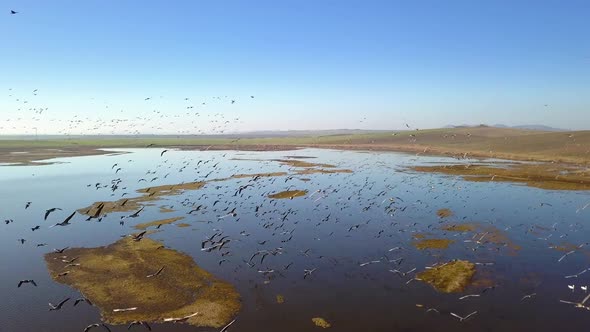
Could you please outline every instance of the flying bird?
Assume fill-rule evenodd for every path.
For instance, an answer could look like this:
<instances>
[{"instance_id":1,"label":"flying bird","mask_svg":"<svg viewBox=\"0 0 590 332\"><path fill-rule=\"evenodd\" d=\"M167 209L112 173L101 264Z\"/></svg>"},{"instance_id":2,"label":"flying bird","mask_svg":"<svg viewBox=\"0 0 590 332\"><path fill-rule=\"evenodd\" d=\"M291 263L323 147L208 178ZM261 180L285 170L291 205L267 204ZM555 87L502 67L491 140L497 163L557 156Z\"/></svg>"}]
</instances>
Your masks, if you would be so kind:
<instances>
[{"instance_id":1,"label":"flying bird","mask_svg":"<svg viewBox=\"0 0 590 332\"><path fill-rule=\"evenodd\" d=\"M37 287L37 285L35 281L31 279L27 279L29 280L23 280L19 281L18 286L19 289L23 284L31 284L36 287Z\"/></svg>"},{"instance_id":2,"label":"flying bird","mask_svg":"<svg viewBox=\"0 0 590 332\"><path fill-rule=\"evenodd\" d=\"M109 332L111 332L110 328L106 325L103 323L96 323L94 324L88 325L84 330L84 332L87 332L96 327L102 327L108 331Z\"/></svg>"},{"instance_id":3,"label":"flying bird","mask_svg":"<svg viewBox=\"0 0 590 332\"><path fill-rule=\"evenodd\" d=\"M60 208L53 208L46 210L44 217L44 220L47 220L48 216L52 213L58 210L63 210Z\"/></svg>"},{"instance_id":4,"label":"flying bird","mask_svg":"<svg viewBox=\"0 0 590 332\"><path fill-rule=\"evenodd\" d=\"M165 268L165 266L162 266L158 271L152 274L145 276L148 278L150 278L158 276Z\"/></svg>"},{"instance_id":5,"label":"flying bird","mask_svg":"<svg viewBox=\"0 0 590 332\"><path fill-rule=\"evenodd\" d=\"M50 307L49 311L53 311L60 310L63 306L64 304L70 300L70 298L69 297L58 303L60 304L55 305L51 303L49 303L49 307Z\"/></svg>"},{"instance_id":6,"label":"flying bird","mask_svg":"<svg viewBox=\"0 0 590 332\"><path fill-rule=\"evenodd\" d=\"M127 329L130 330L133 326L137 325L139 326L143 326L149 330L150 331L152 330L150 326L144 321L135 321L131 323L130 324Z\"/></svg>"}]
</instances>

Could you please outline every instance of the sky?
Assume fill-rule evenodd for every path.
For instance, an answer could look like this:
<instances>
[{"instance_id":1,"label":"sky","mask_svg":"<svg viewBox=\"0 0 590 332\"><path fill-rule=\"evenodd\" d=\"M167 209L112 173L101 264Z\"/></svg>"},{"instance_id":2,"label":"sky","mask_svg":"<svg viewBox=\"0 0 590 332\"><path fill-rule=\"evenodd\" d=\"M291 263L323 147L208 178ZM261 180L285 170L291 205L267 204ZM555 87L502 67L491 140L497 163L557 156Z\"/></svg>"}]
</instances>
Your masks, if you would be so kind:
<instances>
[{"instance_id":1,"label":"sky","mask_svg":"<svg viewBox=\"0 0 590 332\"><path fill-rule=\"evenodd\" d=\"M430 128L463 124L543 124L566 129L590 129L590 1L494 1L296 0L128 1L0 0L0 134L108 134L161 133L172 134L227 133L262 130L333 129L343 128L374 129Z\"/></svg>"}]
</instances>

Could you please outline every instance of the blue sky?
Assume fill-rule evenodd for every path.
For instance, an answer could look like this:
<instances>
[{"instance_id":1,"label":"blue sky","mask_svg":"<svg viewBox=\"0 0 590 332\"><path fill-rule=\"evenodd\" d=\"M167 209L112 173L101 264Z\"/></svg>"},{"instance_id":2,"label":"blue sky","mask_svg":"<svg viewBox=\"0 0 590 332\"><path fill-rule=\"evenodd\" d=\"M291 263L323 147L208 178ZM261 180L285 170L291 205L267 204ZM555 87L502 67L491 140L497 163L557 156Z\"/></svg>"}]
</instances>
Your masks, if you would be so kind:
<instances>
[{"instance_id":1,"label":"blue sky","mask_svg":"<svg viewBox=\"0 0 590 332\"><path fill-rule=\"evenodd\" d=\"M195 131L195 122L202 132L216 132L212 119L230 120L224 131L351 128L380 129L402 129L408 122L412 127L424 128L467 123L543 124L572 129L590 128L590 1L354 1L310 0L288 1L50 1L2 0L0 23L3 45L0 55L0 133L29 133L34 126L42 132L89 130L107 132L92 125L110 121L109 132L128 133L132 130L168 133ZM40 114L34 113L37 108L48 108ZM187 115L187 105L195 106ZM82 120L72 125L74 117Z\"/></svg>"}]
</instances>

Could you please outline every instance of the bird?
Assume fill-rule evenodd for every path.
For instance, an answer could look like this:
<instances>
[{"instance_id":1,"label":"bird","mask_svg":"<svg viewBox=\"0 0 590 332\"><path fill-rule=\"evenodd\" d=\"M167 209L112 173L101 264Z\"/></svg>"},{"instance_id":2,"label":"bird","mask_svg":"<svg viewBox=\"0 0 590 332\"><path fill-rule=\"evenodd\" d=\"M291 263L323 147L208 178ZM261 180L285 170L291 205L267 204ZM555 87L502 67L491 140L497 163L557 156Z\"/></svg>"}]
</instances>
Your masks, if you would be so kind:
<instances>
[{"instance_id":1,"label":"bird","mask_svg":"<svg viewBox=\"0 0 590 332\"><path fill-rule=\"evenodd\" d=\"M466 295L459 298L459 300L461 300L471 297L478 297L481 295L479 294L468 294L470 295Z\"/></svg>"},{"instance_id":2,"label":"bird","mask_svg":"<svg viewBox=\"0 0 590 332\"><path fill-rule=\"evenodd\" d=\"M158 276L163 270L164 270L165 266L162 266L158 271L152 274L146 276L146 278L150 278Z\"/></svg>"},{"instance_id":3,"label":"bird","mask_svg":"<svg viewBox=\"0 0 590 332\"><path fill-rule=\"evenodd\" d=\"M141 207L139 210L132 214L127 217L134 218L135 218L139 216L139 213L143 211L144 209L144 207Z\"/></svg>"},{"instance_id":4,"label":"bird","mask_svg":"<svg viewBox=\"0 0 590 332\"><path fill-rule=\"evenodd\" d=\"M84 330L84 332L87 332L96 327L102 327L108 331L109 332L111 332L110 328L106 325L103 323L94 323L96 324L91 324L87 326Z\"/></svg>"},{"instance_id":5,"label":"bird","mask_svg":"<svg viewBox=\"0 0 590 332\"><path fill-rule=\"evenodd\" d=\"M64 252L66 250L70 248L68 247L64 247L66 248L58 249L54 249L55 254L56 253L60 253L60 254Z\"/></svg>"},{"instance_id":6,"label":"bird","mask_svg":"<svg viewBox=\"0 0 590 332\"><path fill-rule=\"evenodd\" d=\"M476 312L478 311L475 311L473 312L468 315L464 317L462 317L456 314L451 312L450 314L455 317L458 318L460 322L462 322L466 320L472 316L478 313Z\"/></svg>"},{"instance_id":7,"label":"bird","mask_svg":"<svg viewBox=\"0 0 590 332\"><path fill-rule=\"evenodd\" d=\"M26 279L28 280L23 280L19 281L17 288L19 288L24 284L31 284L36 287L37 287L37 283L34 280L30 279Z\"/></svg>"},{"instance_id":8,"label":"bird","mask_svg":"<svg viewBox=\"0 0 590 332\"><path fill-rule=\"evenodd\" d=\"M199 314L199 312L196 312L190 315L185 316L181 318L167 318L162 321L166 322L173 322L171 323L183 322Z\"/></svg>"},{"instance_id":9,"label":"bird","mask_svg":"<svg viewBox=\"0 0 590 332\"><path fill-rule=\"evenodd\" d=\"M144 235L148 232L147 231L143 231L139 233L138 234L132 235L131 236L133 240L138 242L139 241L142 239L143 239Z\"/></svg>"},{"instance_id":10,"label":"bird","mask_svg":"<svg viewBox=\"0 0 590 332\"><path fill-rule=\"evenodd\" d=\"M49 311L53 311L60 310L63 306L64 304L70 300L70 298L68 297L60 302L59 304L55 305L51 303L49 303L49 307L50 307Z\"/></svg>"},{"instance_id":11,"label":"bird","mask_svg":"<svg viewBox=\"0 0 590 332\"><path fill-rule=\"evenodd\" d=\"M536 293L531 293L533 294L529 294L522 297L521 300L522 301L526 299L532 298L532 297L536 296Z\"/></svg>"},{"instance_id":12,"label":"bird","mask_svg":"<svg viewBox=\"0 0 590 332\"><path fill-rule=\"evenodd\" d=\"M75 210L74 212L63 221L52 226L50 227L61 226L65 226L70 225L70 220L75 216L76 212Z\"/></svg>"},{"instance_id":13,"label":"bird","mask_svg":"<svg viewBox=\"0 0 590 332\"><path fill-rule=\"evenodd\" d=\"M33 202L26 202L25 209L25 210L29 208L32 203Z\"/></svg>"},{"instance_id":14,"label":"bird","mask_svg":"<svg viewBox=\"0 0 590 332\"><path fill-rule=\"evenodd\" d=\"M229 327L235 322L235 319L233 320L228 324L219 331L221 332L226 332Z\"/></svg>"},{"instance_id":15,"label":"bird","mask_svg":"<svg viewBox=\"0 0 590 332\"><path fill-rule=\"evenodd\" d=\"M79 303L84 302L91 306L93 306L93 303L88 299L84 297L80 298L79 298L75 300L74 305L75 306L77 306Z\"/></svg>"},{"instance_id":16,"label":"bird","mask_svg":"<svg viewBox=\"0 0 590 332\"><path fill-rule=\"evenodd\" d=\"M19 12L12 10L11 11L11 15L14 15L19 13Z\"/></svg>"},{"instance_id":17,"label":"bird","mask_svg":"<svg viewBox=\"0 0 590 332\"><path fill-rule=\"evenodd\" d=\"M151 331L152 330L150 326L149 326L147 322L143 321L134 321L130 323L127 329L129 330L134 326L143 326L149 330Z\"/></svg>"},{"instance_id":18,"label":"bird","mask_svg":"<svg viewBox=\"0 0 590 332\"><path fill-rule=\"evenodd\" d=\"M161 156L165 155L163 154L165 153L169 151L169 150L166 149L161 152Z\"/></svg>"},{"instance_id":19,"label":"bird","mask_svg":"<svg viewBox=\"0 0 590 332\"><path fill-rule=\"evenodd\" d=\"M572 304L577 308L581 308L583 309L590 310L590 307L584 305L590 298L590 294L589 294L580 302L574 302L562 300L560 300L561 303Z\"/></svg>"},{"instance_id":20,"label":"bird","mask_svg":"<svg viewBox=\"0 0 590 332\"><path fill-rule=\"evenodd\" d=\"M316 268L312 269L304 269L304 279L305 279L309 276L316 270L318 269Z\"/></svg>"},{"instance_id":21,"label":"bird","mask_svg":"<svg viewBox=\"0 0 590 332\"><path fill-rule=\"evenodd\" d=\"M60 208L51 208L47 210L46 211L44 216L44 220L47 220L48 216L52 213L58 210L63 210Z\"/></svg>"}]
</instances>

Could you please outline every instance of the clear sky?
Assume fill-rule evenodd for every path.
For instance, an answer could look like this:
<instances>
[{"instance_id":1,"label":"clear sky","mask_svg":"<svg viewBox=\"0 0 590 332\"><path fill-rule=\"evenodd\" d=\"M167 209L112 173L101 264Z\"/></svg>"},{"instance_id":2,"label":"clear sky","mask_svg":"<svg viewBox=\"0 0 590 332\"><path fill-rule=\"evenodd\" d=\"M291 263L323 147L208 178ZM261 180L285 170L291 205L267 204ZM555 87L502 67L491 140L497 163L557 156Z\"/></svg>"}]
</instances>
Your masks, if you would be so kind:
<instances>
[{"instance_id":1,"label":"clear sky","mask_svg":"<svg viewBox=\"0 0 590 332\"><path fill-rule=\"evenodd\" d=\"M500 1L291 0L198 1L88 1L0 0L0 31L2 42L0 53L0 133L31 133L34 127L41 133L183 133L264 130L353 128L372 129L402 129L406 123L415 128L441 127L450 124L544 124L561 128L590 129L590 1Z\"/></svg>"}]
</instances>

